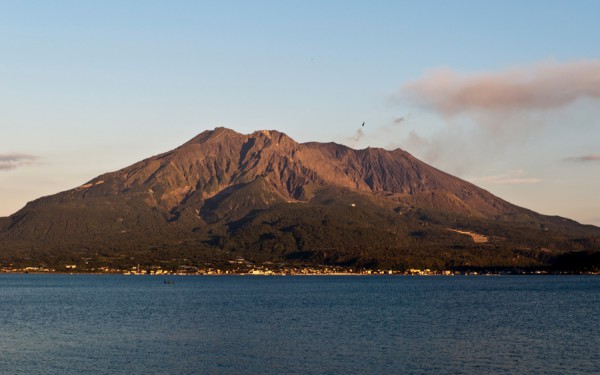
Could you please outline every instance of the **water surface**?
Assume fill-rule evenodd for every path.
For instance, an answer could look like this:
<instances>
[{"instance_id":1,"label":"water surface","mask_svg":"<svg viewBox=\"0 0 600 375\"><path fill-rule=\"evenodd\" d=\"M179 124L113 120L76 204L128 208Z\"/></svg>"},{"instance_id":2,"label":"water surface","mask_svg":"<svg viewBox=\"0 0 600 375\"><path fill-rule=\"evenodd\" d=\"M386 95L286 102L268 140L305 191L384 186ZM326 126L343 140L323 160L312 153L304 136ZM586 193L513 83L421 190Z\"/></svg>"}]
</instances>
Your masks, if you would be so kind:
<instances>
[{"instance_id":1,"label":"water surface","mask_svg":"<svg viewBox=\"0 0 600 375\"><path fill-rule=\"evenodd\" d=\"M358 373L457 374L600 373L600 278L591 276L518 276L484 277L321 276L309 277L208 276L168 277L174 284L163 284L165 277L106 275L24 275L0 274L0 374L122 374L139 373L162 374L339 374Z\"/></svg>"}]
</instances>

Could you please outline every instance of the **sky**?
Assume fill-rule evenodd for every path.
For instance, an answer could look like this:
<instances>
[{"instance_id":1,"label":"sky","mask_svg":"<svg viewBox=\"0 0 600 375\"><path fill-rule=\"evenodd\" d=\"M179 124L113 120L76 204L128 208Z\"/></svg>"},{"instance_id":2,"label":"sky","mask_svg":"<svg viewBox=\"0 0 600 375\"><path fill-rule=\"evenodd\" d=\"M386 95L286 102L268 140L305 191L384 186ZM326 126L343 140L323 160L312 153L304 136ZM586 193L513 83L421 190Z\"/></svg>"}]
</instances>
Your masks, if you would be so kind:
<instances>
[{"instance_id":1,"label":"sky","mask_svg":"<svg viewBox=\"0 0 600 375\"><path fill-rule=\"evenodd\" d=\"M118 170L142 159L175 148L203 131L222 125L245 134L262 129L278 129L298 141L338 142L354 148L379 147L388 149L401 148L433 166L474 183L512 203L549 215L557 215L600 226L600 30L597 19L600 9L599 1L356 1L346 0L312 1L126 1L20 1L0 0L0 216L9 216L34 199L73 188L105 172Z\"/></svg>"}]
</instances>

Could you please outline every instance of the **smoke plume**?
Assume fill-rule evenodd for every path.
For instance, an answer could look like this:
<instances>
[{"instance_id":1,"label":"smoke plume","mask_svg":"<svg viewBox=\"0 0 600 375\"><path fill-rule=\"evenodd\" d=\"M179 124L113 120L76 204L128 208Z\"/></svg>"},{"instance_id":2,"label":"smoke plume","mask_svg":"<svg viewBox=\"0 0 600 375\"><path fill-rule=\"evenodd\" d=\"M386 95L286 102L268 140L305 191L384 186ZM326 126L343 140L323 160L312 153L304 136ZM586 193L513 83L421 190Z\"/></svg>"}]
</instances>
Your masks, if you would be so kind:
<instances>
[{"instance_id":1,"label":"smoke plume","mask_svg":"<svg viewBox=\"0 0 600 375\"><path fill-rule=\"evenodd\" d=\"M535 184L541 182L541 180L537 178L527 177L526 171L520 170L513 170L499 175L487 176L475 178L470 178L469 180L474 183L484 182L488 184L499 185L512 185L531 184Z\"/></svg>"},{"instance_id":2,"label":"smoke plume","mask_svg":"<svg viewBox=\"0 0 600 375\"><path fill-rule=\"evenodd\" d=\"M554 62L537 64L494 73L472 74L461 74L451 70L439 70L432 72L420 79L406 84L402 89L402 95L422 106L431 108L445 116L454 116L462 113L477 112L507 112L555 109L565 107L580 98L586 97L600 99L600 60L584 60L560 64Z\"/></svg>"},{"instance_id":3,"label":"smoke plume","mask_svg":"<svg viewBox=\"0 0 600 375\"><path fill-rule=\"evenodd\" d=\"M415 151L427 161L445 168L454 173L465 172L470 166L493 161L512 148L524 148L547 134L558 131L568 125L571 132L577 132L577 126L585 127L585 123L569 120L584 113L570 111L576 105L581 105L588 111L598 111L592 102L600 100L600 60L582 60L563 63L553 62L538 63L495 72L467 74L448 69L439 69L402 86L399 97L404 102L414 104L440 116L443 121L440 128L426 135L418 129L409 134L401 144L407 147L416 147ZM587 161L596 160L597 154L568 159L572 161Z\"/></svg>"},{"instance_id":4,"label":"smoke plume","mask_svg":"<svg viewBox=\"0 0 600 375\"><path fill-rule=\"evenodd\" d=\"M567 161L576 162L583 162L600 161L600 154L595 154L591 155L587 155L575 157L566 158L565 160Z\"/></svg>"}]
</instances>

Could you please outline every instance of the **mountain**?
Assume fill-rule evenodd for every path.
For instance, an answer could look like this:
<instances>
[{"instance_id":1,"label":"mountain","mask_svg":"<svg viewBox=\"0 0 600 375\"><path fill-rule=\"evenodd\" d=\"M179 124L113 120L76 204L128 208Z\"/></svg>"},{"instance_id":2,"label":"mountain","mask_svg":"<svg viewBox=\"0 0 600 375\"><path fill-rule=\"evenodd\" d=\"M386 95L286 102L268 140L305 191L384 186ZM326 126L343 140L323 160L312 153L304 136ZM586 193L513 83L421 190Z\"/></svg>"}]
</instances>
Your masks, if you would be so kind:
<instances>
[{"instance_id":1,"label":"mountain","mask_svg":"<svg viewBox=\"0 0 600 375\"><path fill-rule=\"evenodd\" d=\"M565 218L545 216L511 204L474 185L429 166L402 150L387 151L379 148L356 150L334 143L298 143L279 131L259 131L245 135L223 127L202 133L176 149L141 161L118 171L104 174L74 189L35 200L8 218L0 218L0 260L6 262L32 262L57 265L64 263L126 265L132 264L225 262L239 258L260 262L286 262L312 264L333 264L357 267L426 267L435 268L480 267L540 267L550 265L554 259L574 251L597 251L600 247L600 227L582 225Z\"/></svg>"}]
</instances>

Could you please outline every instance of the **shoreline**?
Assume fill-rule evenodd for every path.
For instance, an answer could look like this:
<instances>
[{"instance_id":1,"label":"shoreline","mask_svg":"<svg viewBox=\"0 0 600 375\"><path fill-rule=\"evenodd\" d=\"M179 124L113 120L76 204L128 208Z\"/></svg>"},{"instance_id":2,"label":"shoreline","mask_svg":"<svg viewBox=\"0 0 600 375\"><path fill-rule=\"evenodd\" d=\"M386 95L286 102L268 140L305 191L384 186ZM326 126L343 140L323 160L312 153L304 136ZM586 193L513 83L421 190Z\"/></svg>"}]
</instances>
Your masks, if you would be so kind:
<instances>
[{"instance_id":1,"label":"shoreline","mask_svg":"<svg viewBox=\"0 0 600 375\"><path fill-rule=\"evenodd\" d=\"M600 276L600 272L568 272L564 271L550 272L457 272L448 274L440 273L431 273L415 274L399 272L395 273L370 273L348 272L322 273L245 273L241 272L237 273L232 272L226 273L164 273L160 274L140 273L135 274L123 272L80 272L44 271L6 271L2 270L0 274L37 275L118 275L136 277L144 276L149 277L195 276L221 277L223 276L278 277L292 276L290 277L301 276L315 277L322 276L351 276L374 277L445 277L468 276L476 277L507 276Z\"/></svg>"}]
</instances>

